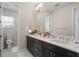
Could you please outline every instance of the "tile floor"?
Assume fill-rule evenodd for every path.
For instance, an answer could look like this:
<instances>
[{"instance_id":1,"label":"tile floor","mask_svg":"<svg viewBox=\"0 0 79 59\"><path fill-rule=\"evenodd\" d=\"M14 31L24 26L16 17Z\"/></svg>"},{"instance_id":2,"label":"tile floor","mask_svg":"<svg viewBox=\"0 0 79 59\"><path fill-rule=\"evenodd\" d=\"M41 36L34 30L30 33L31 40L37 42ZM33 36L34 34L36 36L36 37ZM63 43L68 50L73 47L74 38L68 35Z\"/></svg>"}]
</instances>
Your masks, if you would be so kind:
<instances>
[{"instance_id":1,"label":"tile floor","mask_svg":"<svg viewBox=\"0 0 79 59\"><path fill-rule=\"evenodd\" d=\"M27 49L23 49L17 52L12 51L12 49L4 49L1 53L1 57L33 57L33 56Z\"/></svg>"}]
</instances>

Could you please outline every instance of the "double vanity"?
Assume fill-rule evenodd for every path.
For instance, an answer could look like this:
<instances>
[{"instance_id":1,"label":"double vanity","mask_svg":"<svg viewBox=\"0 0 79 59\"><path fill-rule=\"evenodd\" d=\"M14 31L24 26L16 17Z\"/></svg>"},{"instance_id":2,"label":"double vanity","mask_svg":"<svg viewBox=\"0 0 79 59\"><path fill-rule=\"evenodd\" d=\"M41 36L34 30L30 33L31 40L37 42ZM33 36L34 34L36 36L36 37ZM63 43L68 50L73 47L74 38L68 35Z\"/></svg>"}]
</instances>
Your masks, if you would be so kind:
<instances>
[{"instance_id":1,"label":"double vanity","mask_svg":"<svg viewBox=\"0 0 79 59\"><path fill-rule=\"evenodd\" d=\"M45 57L79 57L79 44L76 44L76 43L72 41L67 41L69 42L61 40L57 40L57 38L55 39L56 38L51 39L53 38L44 38L38 35L28 35L26 36L27 38L27 49L34 55L32 56Z\"/></svg>"}]
</instances>

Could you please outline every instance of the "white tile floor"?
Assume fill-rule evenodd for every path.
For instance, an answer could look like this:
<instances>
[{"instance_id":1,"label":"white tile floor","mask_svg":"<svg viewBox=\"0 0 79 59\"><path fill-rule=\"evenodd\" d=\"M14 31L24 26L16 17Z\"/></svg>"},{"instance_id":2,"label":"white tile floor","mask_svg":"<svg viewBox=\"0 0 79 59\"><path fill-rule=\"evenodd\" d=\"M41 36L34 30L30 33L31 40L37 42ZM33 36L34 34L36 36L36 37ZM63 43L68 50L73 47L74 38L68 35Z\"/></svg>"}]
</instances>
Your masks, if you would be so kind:
<instances>
[{"instance_id":1,"label":"white tile floor","mask_svg":"<svg viewBox=\"0 0 79 59\"><path fill-rule=\"evenodd\" d=\"M23 49L17 52L13 52L12 49L5 49L1 52L1 56L4 57L33 57L33 56L27 49Z\"/></svg>"}]
</instances>

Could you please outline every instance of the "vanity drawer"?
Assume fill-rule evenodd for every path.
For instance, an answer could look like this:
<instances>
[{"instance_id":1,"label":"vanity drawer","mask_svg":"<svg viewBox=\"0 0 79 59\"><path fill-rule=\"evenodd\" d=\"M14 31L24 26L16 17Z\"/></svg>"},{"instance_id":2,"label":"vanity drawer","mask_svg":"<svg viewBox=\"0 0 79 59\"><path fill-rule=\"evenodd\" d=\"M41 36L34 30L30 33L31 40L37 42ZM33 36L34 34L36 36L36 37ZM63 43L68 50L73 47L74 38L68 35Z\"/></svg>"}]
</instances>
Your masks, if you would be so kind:
<instances>
[{"instance_id":1,"label":"vanity drawer","mask_svg":"<svg viewBox=\"0 0 79 59\"><path fill-rule=\"evenodd\" d=\"M42 41L41 41L37 39L33 38L33 42L41 46L42 46Z\"/></svg>"}]
</instances>

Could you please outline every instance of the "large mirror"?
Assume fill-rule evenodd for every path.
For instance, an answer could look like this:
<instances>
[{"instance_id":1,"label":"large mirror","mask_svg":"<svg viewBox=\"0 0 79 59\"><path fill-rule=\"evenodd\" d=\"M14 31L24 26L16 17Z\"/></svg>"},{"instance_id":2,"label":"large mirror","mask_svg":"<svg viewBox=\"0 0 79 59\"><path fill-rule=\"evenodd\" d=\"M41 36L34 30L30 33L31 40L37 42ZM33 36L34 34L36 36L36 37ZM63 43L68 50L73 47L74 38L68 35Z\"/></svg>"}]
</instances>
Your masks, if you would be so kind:
<instances>
[{"instance_id":1,"label":"large mirror","mask_svg":"<svg viewBox=\"0 0 79 59\"><path fill-rule=\"evenodd\" d=\"M35 6L36 7L35 11L37 8L37 12L35 13L37 13L35 19L35 25L41 28L42 32L43 31L49 32L52 36L52 34L58 35L67 36L75 38L75 35L78 35L74 33L77 31L74 31L74 20L76 20L72 18L74 17L73 11L74 7L78 6L78 3L73 2L75 3L71 2L46 2L44 3L40 3Z\"/></svg>"}]
</instances>

